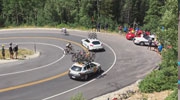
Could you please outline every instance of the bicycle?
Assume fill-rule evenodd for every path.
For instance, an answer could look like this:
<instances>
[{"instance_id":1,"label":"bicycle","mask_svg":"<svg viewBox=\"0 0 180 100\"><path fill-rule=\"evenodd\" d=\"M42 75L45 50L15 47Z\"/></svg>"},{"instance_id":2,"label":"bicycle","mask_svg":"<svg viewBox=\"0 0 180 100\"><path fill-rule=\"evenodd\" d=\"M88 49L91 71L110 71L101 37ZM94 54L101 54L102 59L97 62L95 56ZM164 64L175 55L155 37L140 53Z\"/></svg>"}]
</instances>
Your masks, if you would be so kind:
<instances>
[{"instance_id":1,"label":"bicycle","mask_svg":"<svg viewBox=\"0 0 180 100\"><path fill-rule=\"evenodd\" d=\"M71 62L77 62L78 56L77 58L77 53L74 53L72 56L71 60L73 61Z\"/></svg>"},{"instance_id":2,"label":"bicycle","mask_svg":"<svg viewBox=\"0 0 180 100\"><path fill-rule=\"evenodd\" d=\"M95 60L95 52L91 52L90 54L90 58L89 59L91 62Z\"/></svg>"},{"instance_id":3,"label":"bicycle","mask_svg":"<svg viewBox=\"0 0 180 100\"><path fill-rule=\"evenodd\" d=\"M64 50L65 51L65 55L69 54L73 54L74 52L73 46L69 47L71 48L66 47Z\"/></svg>"},{"instance_id":4,"label":"bicycle","mask_svg":"<svg viewBox=\"0 0 180 100\"><path fill-rule=\"evenodd\" d=\"M65 36L69 35L69 34L66 28L63 28L62 27L61 32L63 32Z\"/></svg>"},{"instance_id":5,"label":"bicycle","mask_svg":"<svg viewBox=\"0 0 180 100\"><path fill-rule=\"evenodd\" d=\"M80 62L81 60L81 51L77 50L77 51L72 53L72 59L71 57L72 62Z\"/></svg>"},{"instance_id":6,"label":"bicycle","mask_svg":"<svg viewBox=\"0 0 180 100\"><path fill-rule=\"evenodd\" d=\"M88 36L88 38L93 39L97 39L97 34L95 33L89 33Z\"/></svg>"}]
</instances>

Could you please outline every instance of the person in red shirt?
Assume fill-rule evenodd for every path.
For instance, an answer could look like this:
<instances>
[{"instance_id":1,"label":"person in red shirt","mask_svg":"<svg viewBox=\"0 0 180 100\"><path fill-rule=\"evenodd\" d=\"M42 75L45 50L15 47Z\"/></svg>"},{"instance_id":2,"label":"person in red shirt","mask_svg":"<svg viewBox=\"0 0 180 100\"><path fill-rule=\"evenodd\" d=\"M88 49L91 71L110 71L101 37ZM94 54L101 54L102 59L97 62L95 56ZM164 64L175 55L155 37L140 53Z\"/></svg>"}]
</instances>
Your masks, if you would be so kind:
<instances>
[{"instance_id":1,"label":"person in red shirt","mask_svg":"<svg viewBox=\"0 0 180 100\"><path fill-rule=\"evenodd\" d=\"M138 30L137 35L137 37L140 37L143 32L141 31L143 30Z\"/></svg>"},{"instance_id":2,"label":"person in red shirt","mask_svg":"<svg viewBox=\"0 0 180 100\"><path fill-rule=\"evenodd\" d=\"M146 31L146 33L145 31L146 35L150 35L150 31Z\"/></svg>"}]
</instances>

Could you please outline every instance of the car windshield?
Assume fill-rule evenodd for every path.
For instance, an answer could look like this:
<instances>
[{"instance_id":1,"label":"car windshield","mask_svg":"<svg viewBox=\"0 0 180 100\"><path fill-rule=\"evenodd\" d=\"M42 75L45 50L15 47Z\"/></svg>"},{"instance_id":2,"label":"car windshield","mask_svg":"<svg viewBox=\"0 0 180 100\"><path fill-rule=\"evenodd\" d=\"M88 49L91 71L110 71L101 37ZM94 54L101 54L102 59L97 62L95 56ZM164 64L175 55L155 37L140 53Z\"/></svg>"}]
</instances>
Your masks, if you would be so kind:
<instances>
[{"instance_id":1,"label":"car windshield","mask_svg":"<svg viewBox=\"0 0 180 100\"><path fill-rule=\"evenodd\" d=\"M101 43L98 41L93 41L92 43L95 45L99 45Z\"/></svg>"},{"instance_id":2,"label":"car windshield","mask_svg":"<svg viewBox=\"0 0 180 100\"><path fill-rule=\"evenodd\" d=\"M71 69L75 71L81 71L82 68L77 66L73 66Z\"/></svg>"}]
</instances>

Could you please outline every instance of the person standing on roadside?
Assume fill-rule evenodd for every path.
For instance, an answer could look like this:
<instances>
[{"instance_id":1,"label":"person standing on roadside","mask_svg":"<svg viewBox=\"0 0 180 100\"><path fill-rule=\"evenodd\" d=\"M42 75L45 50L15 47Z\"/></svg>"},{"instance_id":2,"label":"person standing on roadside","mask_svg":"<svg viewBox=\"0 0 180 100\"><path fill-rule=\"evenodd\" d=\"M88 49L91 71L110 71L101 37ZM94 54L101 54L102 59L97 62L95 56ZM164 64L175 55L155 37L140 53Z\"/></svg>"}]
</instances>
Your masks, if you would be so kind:
<instances>
[{"instance_id":1,"label":"person standing on roadside","mask_svg":"<svg viewBox=\"0 0 180 100\"><path fill-rule=\"evenodd\" d=\"M120 35L122 32L122 27L121 24L118 28Z\"/></svg>"},{"instance_id":2,"label":"person standing on roadside","mask_svg":"<svg viewBox=\"0 0 180 100\"><path fill-rule=\"evenodd\" d=\"M13 49L15 57L15 59L17 59L18 53L18 45L16 43L16 45Z\"/></svg>"},{"instance_id":3,"label":"person standing on roadside","mask_svg":"<svg viewBox=\"0 0 180 100\"><path fill-rule=\"evenodd\" d=\"M101 32L100 31L101 26L100 23L97 23L97 32Z\"/></svg>"},{"instance_id":4,"label":"person standing on roadside","mask_svg":"<svg viewBox=\"0 0 180 100\"><path fill-rule=\"evenodd\" d=\"M9 48L9 50L10 58L13 59L13 54L12 43L8 44L10 45Z\"/></svg>"},{"instance_id":5,"label":"person standing on roadside","mask_svg":"<svg viewBox=\"0 0 180 100\"><path fill-rule=\"evenodd\" d=\"M152 43L152 39L151 36L148 40L149 44L147 49L150 49L151 50Z\"/></svg>"},{"instance_id":6,"label":"person standing on roadside","mask_svg":"<svg viewBox=\"0 0 180 100\"><path fill-rule=\"evenodd\" d=\"M109 26L107 22L105 25L105 31L107 31Z\"/></svg>"},{"instance_id":7,"label":"person standing on roadside","mask_svg":"<svg viewBox=\"0 0 180 100\"><path fill-rule=\"evenodd\" d=\"M4 44L2 44L2 58L5 59L5 51Z\"/></svg>"}]
</instances>

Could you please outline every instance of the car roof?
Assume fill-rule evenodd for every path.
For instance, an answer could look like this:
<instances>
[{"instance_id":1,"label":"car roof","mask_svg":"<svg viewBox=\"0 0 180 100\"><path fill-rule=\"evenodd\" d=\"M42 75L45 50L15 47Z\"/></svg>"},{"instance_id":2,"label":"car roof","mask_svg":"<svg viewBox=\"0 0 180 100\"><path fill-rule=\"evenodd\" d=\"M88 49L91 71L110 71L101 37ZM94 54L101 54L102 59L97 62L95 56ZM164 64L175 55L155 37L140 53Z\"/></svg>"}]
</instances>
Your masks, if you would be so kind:
<instances>
[{"instance_id":1,"label":"car roof","mask_svg":"<svg viewBox=\"0 0 180 100\"><path fill-rule=\"evenodd\" d=\"M73 64L73 66L84 67L86 65L83 63L79 63L77 62Z\"/></svg>"},{"instance_id":2,"label":"car roof","mask_svg":"<svg viewBox=\"0 0 180 100\"><path fill-rule=\"evenodd\" d=\"M80 63L77 62L73 64L73 66L84 67L87 65L88 65L88 62L84 62ZM90 62L89 64L93 64L91 63L95 64L99 64L95 62Z\"/></svg>"}]
</instances>

